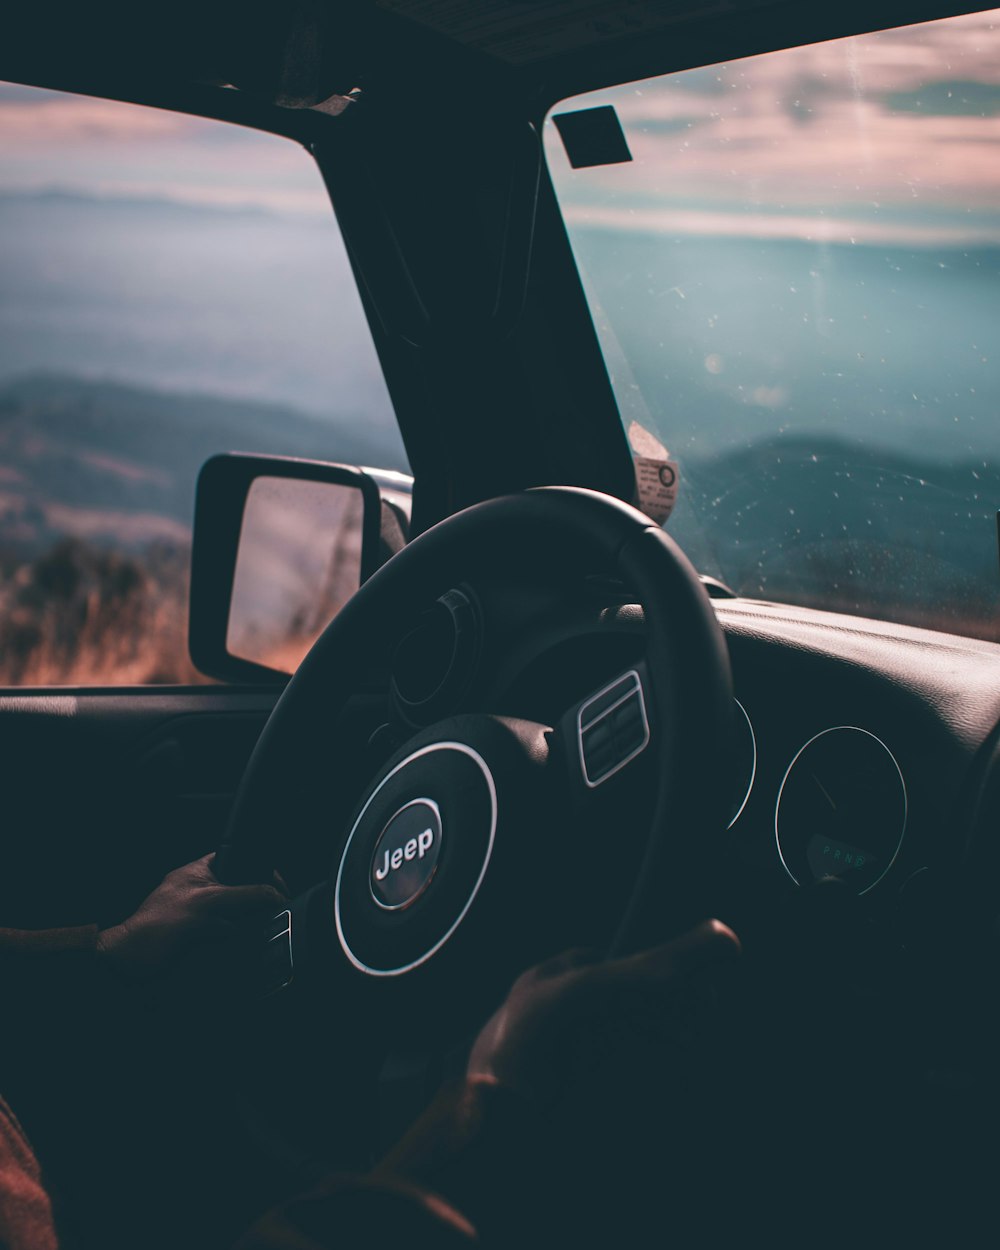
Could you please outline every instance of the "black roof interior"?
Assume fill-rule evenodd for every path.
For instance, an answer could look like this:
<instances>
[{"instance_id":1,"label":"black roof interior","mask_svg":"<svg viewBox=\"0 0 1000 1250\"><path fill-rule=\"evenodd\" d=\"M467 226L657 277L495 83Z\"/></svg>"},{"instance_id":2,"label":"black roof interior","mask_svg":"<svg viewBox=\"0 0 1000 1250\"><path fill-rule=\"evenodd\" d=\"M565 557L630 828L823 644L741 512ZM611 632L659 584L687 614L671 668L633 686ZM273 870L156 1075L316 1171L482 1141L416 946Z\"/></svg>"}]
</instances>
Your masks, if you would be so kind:
<instances>
[{"instance_id":1,"label":"black roof interior","mask_svg":"<svg viewBox=\"0 0 1000 1250\"><path fill-rule=\"evenodd\" d=\"M414 85L431 110L458 87L531 102L542 110L564 96L614 83L799 44L992 7L944 0L844 0L837 4L802 4L800 0L302 0L292 4L278 0L179 0L166 6L147 6L124 0L84 5L55 0L51 3L10 5L5 16L0 68L10 77L110 89L178 92L199 83L232 84L262 102L302 108L356 88L403 94L412 107Z\"/></svg>"}]
</instances>

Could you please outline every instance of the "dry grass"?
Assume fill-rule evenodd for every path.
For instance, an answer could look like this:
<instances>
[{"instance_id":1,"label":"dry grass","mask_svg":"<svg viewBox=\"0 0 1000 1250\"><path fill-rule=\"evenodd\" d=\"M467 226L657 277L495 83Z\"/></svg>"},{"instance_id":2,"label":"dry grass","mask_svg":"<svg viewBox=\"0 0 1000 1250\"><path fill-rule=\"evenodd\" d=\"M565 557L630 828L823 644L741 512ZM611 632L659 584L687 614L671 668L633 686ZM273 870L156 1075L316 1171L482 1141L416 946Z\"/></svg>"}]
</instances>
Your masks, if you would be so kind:
<instances>
[{"instance_id":1,"label":"dry grass","mask_svg":"<svg viewBox=\"0 0 1000 1250\"><path fill-rule=\"evenodd\" d=\"M187 627L189 546L161 540L132 555L92 546L79 538L65 538L31 562L0 554L0 684L8 686L72 685L77 686L199 683L208 680L194 670L187 653Z\"/></svg>"},{"instance_id":2,"label":"dry grass","mask_svg":"<svg viewBox=\"0 0 1000 1250\"><path fill-rule=\"evenodd\" d=\"M204 683L211 680L196 672L188 656L187 637L190 543L163 538L132 552L113 551L77 537L63 537L34 560L0 549L0 686L113 686ZM969 602L967 587L944 587L935 610L928 603L880 602L864 594L811 593L801 585L782 587L767 587L777 599L1000 641L1000 628L991 602ZM283 671L293 672L320 628L312 621L307 630L299 620L267 654L253 657Z\"/></svg>"}]
</instances>

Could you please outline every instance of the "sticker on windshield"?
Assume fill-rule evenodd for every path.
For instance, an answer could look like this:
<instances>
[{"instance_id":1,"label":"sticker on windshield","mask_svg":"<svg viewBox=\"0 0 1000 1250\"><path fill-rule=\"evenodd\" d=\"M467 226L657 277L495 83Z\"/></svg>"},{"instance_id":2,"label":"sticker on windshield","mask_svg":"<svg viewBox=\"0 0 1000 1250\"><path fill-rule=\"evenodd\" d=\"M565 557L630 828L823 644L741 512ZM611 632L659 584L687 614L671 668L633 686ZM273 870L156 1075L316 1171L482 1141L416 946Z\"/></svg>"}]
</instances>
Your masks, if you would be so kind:
<instances>
[{"instance_id":1,"label":"sticker on windshield","mask_svg":"<svg viewBox=\"0 0 1000 1250\"><path fill-rule=\"evenodd\" d=\"M679 465L670 459L668 450L655 436L636 421L632 421L628 429L628 439L633 455L636 480L636 505L658 524L663 525L670 515L676 502L679 479Z\"/></svg>"}]
</instances>

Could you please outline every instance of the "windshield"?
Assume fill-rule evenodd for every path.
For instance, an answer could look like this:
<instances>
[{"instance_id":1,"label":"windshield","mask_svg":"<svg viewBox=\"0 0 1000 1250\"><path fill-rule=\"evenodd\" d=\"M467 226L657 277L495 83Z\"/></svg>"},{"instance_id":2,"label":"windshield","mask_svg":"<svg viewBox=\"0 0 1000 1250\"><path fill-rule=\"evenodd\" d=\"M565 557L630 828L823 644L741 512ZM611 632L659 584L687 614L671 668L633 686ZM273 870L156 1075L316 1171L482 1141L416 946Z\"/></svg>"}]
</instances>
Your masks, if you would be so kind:
<instances>
[{"instance_id":1,"label":"windshield","mask_svg":"<svg viewBox=\"0 0 1000 1250\"><path fill-rule=\"evenodd\" d=\"M678 465L678 496L667 525L699 568L743 595L827 608L1000 640L997 515L1000 504L1000 299L1000 10L765 55L632 84L562 102L546 122L547 156L621 413L638 452L650 430ZM632 160L572 169L554 118L607 104L616 110Z\"/></svg>"}]
</instances>

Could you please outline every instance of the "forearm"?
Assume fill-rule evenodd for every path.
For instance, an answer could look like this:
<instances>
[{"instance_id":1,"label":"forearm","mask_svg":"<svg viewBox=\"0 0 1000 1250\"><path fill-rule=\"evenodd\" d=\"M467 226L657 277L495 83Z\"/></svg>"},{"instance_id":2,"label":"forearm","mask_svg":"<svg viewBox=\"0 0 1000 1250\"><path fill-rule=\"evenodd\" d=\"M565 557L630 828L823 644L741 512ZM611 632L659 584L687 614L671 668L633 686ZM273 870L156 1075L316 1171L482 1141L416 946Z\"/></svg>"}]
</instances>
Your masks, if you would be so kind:
<instances>
[{"instance_id":1,"label":"forearm","mask_svg":"<svg viewBox=\"0 0 1000 1250\"><path fill-rule=\"evenodd\" d=\"M0 986L3 990L8 1013L22 1004L22 998L30 1007L32 1017L43 1017L53 1012L64 1016L90 1001L96 1006L118 997L121 989L120 981L102 954L100 930L96 924L57 929L27 930L0 928Z\"/></svg>"},{"instance_id":2,"label":"forearm","mask_svg":"<svg viewBox=\"0 0 1000 1250\"><path fill-rule=\"evenodd\" d=\"M490 1080L465 1079L446 1085L422 1117L377 1166L372 1176L388 1181L399 1176L438 1195L464 1215L484 1245L535 1244L538 1221L544 1218L544 1190L552 1177L548 1122L529 1101Z\"/></svg>"},{"instance_id":3,"label":"forearm","mask_svg":"<svg viewBox=\"0 0 1000 1250\"><path fill-rule=\"evenodd\" d=\"M50 957L73 953L94 954L98 948L99 932L97 924L73 927L41 930L27 930L0 928L0 961L30 957Z\"/></svg>"},{"instance_id":4,"label":"forearm","mask_svg":"<svg viewBox=\"0 0 1000 1250\"><path fill-rule=\"evenodd\" d=\"M407 1134L371 1172L364 1176L337 1175L264 1216L239 1242L236 1250L333 1250L352 1245L388 1245L398 1237L431 1250L475 1244L487 1247L546 1245L539 1226L538 1180L542 1173L539 1125L530 1109L507 1091L481 1082L458 1081L445 1086Z\"/></svg>"},{"instance_id":5,"label":"forearm","mask_svg":"<svg viewBox=\"0 0 1000 1250\"><path fill-rule=\"evenodd\" d=\"M307 1193L266 1213L239 1241L233 1250L337 1250L358 1246L388 1246L397 1242L427 1250L453 1250L479 1242L467 1219L436 1194L396 1178L337 1175Z\"/></svg>"},{"instance_id":6,"label":"forearm","mask_svg":"<svg viewBox=\"0 0 1000 1250\"><path fill-rule=\"evenodd\" d=\"M7 1250L56 1250L57 1239L51 1201L44 1187L39 1163L16 1117L0 1096L0 1245Z\"/></svg>"},{"instance_id":7,"label":"forearm","mask_svg":"<svg viewBox=\"0 0 1000 1250\"><path fill-rule=\"evenodd\" d=\"M99 954L99 931L96 924L59 929L33 930L0 929L0 981L7 1024L0 1035L0 1050L5 1092L13 1093L23 1075L29 1075L55 1050L77 1049L93 1035L95 1022L113 1020L125 995L121 984Z\"/></svg>"}]
</instances>

